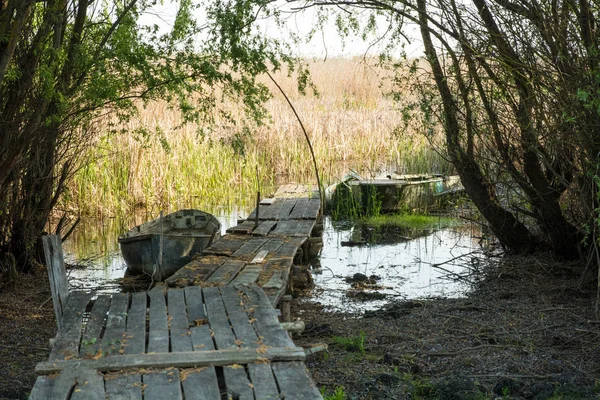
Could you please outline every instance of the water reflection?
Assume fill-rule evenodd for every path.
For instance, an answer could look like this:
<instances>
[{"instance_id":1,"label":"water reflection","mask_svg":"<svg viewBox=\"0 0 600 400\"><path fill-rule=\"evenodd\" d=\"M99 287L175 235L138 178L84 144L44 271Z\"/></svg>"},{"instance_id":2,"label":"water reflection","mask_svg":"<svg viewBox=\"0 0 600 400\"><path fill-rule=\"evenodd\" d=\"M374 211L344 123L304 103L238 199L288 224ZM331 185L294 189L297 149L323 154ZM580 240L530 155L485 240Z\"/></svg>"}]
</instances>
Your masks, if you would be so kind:
<instances>
[{"instance_id":1,"label":"water reflection","mask_svg":"<svg viewBox=\"0 0 600 400\"><path fill-rule=\"evenodd\" d=\"M317 301L332 308L353 311L376 309L394 298L455 297L464 295L470 288L468 281L456 277L470 274L483 254L477 239L482 233L474 226L462 226L426 232L396 232L396 236L388 234L369 236L347 224L335 226L327 216L324 221L323 240L324 245L320 257L320 264L313 272L316 287L311 301ZM67 264L78 266L68 269L70 288L94 290L101 292L117 292L123 290L120 280L125 275L126 265L121 255L117 239L119 235L146 219L138 219L128 223L111 220L100 221L94 220L83 221L71 238L64 243L64 251ZM361 301L365 296L352 296L351 285L344 279L357 273L368 276L375 275L381 278L376 284L381 287L375 292L388 296L380 300ZM222 235L230 227L236 225L238 220L247 217L248 211L230 211L223 209L209 211L222 223ZM352 247L345 247L340 244L350 241L366 244ZM372 293L376 290L367 290L362 293ZM435 268L431 264L442 264Z\"/></svg>"},{"instance_id":2,"label":"water reflection","mask_svg":"<svg viewBox=\"0 0 600 400\"><path fill-rule=\"evenodd\" d=\"M474 225L448 228L409 237L403 235L394 243L390 243L389 236L384 235L382 243L347 247L340 245L344 242L363 243L355 240L358 236L355 228L346 226L334 227L329 218L324 220L324 244L320 259L320 267L315 275L316 292L313 300L335 309L354 311L378 308L393 298L459 297L463 295L471 288L466 276L476 267L482 253L479 243L480 231ZM344 278L358 273L368 276L375 275L381 278L377 283L381 288L376 292L387 294L387 299L362 302L352 296L348 296L350 285ZM437 268L431 265L440 264Z\"/></svg>"}]
</instances>

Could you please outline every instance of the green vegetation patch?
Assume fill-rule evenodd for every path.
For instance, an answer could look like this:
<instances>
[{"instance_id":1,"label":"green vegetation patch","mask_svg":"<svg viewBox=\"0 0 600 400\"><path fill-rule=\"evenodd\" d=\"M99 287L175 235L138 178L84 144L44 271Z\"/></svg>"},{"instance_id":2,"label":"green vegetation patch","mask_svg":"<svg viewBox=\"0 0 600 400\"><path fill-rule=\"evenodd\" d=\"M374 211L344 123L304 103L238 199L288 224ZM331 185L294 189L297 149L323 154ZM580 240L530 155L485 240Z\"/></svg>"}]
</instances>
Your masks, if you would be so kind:
<instances>
[{"instance_id":1,"label":"green vegetation patch","mask_svg":"<svg viewBox=\"0 0 600 400\"><path fill-rule=\"evenodd\" d=\"M353 352L357 352L363 354L365 353L365 343L366 335L364 331L360 331L359 336L345 337L333 336L333 343L340 346L347 351Z\"/></svg>"},{"instance_id":2,"label":"green vegetation patch","mask_svg":"<svg viewBox=\"0 0 600 400\"><path fill-rule=\"evenodd\" d=\"M345 400L347 397L343 386L339 386L335 388L335 390L330 394L328 394L326 389L325 388L321 388L321 393L323 396L324 400Z\"/></svg>"}]
</instances>

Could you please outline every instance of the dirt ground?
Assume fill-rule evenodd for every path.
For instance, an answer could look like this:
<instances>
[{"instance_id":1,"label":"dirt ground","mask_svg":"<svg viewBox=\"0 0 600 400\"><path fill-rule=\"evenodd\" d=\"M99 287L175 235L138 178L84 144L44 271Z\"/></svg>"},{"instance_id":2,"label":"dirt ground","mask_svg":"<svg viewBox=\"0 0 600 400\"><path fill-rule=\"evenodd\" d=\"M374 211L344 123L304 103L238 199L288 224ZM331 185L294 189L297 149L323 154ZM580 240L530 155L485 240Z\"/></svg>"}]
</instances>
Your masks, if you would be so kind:
<instances>
[{"instance_id":1,"label":"dirt ground","mask_svg":"<svg viewBox=\"0 0 600 400\"><path fill-rule=\"evenodd\" d=\"M25 275L21 277L16 289L0 288L0 399L26 399L35 382L36 375L34 370L36 363L47 360L49 353L49 339L55 336L56 326L47 273L44 268L31 275Z\"/></svg>"},{"instance_id":2,"label":"dirt ground","mask_svg":"<svg viewBox=\"0 0 600 400\"><path fill-rule=\"evenodd\" d=\"M545 256L495 259L470 298L395 302L380 313L365 315L333 313L305 298L294 299L293 314L306 322L307 330L293 339L300 345L327 343L330 350L310 356L306 363L317 385L330 397L337 391L339 399L598 399L600 387L600 321L594 316L594 297L592 287L579 289L580 265L557 262ZM36 363L47 359L49 350L48 341L56 331L46 272L42 270L35 275L22 277L17 289L0 288L0 399L26 399L36 379L34 368Z\"/></svg>"},{"instance_id":3,"label":"dirt ground","mask_svg":"<svg viewBox=\"0 0 600 400\"><path fill-rule=\"evenodd\" d=\"M468 298L415 301L400 301L377 313L366 315L332 313L306 300L298 299L294 302L293 314L306 322L307 330L293 339L298 344L328 343L330 351L310 356L306 363L316 383L330 398L365 399L600 399L600 322L594 315L594 296L592 287L579 289L581 270L578 264L560 263L545 256L525 257L492 260L486 274Z\"/></svg>"}]
</instances>

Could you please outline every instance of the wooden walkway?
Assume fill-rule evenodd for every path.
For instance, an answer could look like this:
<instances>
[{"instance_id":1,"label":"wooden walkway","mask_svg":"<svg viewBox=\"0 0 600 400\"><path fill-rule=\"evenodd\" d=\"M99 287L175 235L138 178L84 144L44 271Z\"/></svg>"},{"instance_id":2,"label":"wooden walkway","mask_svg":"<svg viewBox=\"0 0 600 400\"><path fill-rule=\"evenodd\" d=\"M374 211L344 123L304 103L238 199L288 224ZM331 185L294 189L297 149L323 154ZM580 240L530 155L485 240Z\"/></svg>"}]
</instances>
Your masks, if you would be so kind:
<instances>
[{"instance_id":1,"label":"wooden walkway","mask_svg":"<svg viewBox=\"0 0 600 400\"><path fill-rule=\"evenodd\" d=\"M48 362L38 364L35 371L40 374L32 393L32 399L222 399L221 393L227 394L225 398L246 399L316 399L321 397L308 375L303 363L305 356L304 350L295 346L279 322L272 305L259 287L227 287L171 289L166 292L156 291L126 294L101 295L92 303L90 293L74 293L70 295L63 318L64 324L57 337Z\"/></svg>"},{"instance_id":2,"label":"wooden walkway","mask_svg":"<svg viewBox=\"0 0 600 400\"><path fill-rule=\"evenodd\" d=\"M321 206L318 194L302 185L286 185L280 187L272 199L266 199L262 201L258 211L258 222L256 208L248 218L229 230L227 234L204 251L204 256L191 262L165 281L169 287L184 287L192 285L209 286L222 286L232 284L256 284L261 286L275 307L286 291L291 270L295 257L300 264L309 251L310 238L321 215Z\"/></svg>"},{"instance_id":3,"label":"wooden walkway","mask_svg":"<svg viewBox=\"0 0 600 400\"><path fill-rule=\"evenodd\" d=\"M171 285L182 285L186 287L127 294L101 295L94 299L93 294L77 292L69 294L62 312L61 324L48 361L36 365L36 371L39 375L31 394L33 399L322 399L303 363L306 356L303 348L296 347L279 321L274 306L285 290L289 273L294 257L307 242L320 212L313 199L303 200L301 189L288 186L277 192L279 197L259 208L259 225L242 233L244 222L209 249L208 254L187 266L185 273L170 281ZM296 221L304 235L294 236L286 221ZM291 236L281 234L285 229Z\"/></svg>"}]
</instances>

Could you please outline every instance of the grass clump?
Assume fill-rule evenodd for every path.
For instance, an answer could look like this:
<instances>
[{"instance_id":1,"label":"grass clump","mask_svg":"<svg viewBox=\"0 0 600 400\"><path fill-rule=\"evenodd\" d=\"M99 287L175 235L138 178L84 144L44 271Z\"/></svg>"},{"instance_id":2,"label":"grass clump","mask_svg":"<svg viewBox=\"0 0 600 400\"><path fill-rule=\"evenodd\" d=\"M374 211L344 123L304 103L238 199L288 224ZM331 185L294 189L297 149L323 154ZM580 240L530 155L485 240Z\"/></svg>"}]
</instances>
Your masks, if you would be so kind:
<instances>
[{"instance_id":1,"label":"grass clump","mask_svg":"<svg viewBox=\"0 0 600 400\"><path fill-rule=\"evenodd\" d=\"M343 348L344 350L352 352L357 352L363 354L365 353L365 343L366 335L364 331L360 331L358 336L345 337L333 336L333 343Z\"/></svg>"},{"instance_id":2,"label":"grass clump","mask_svg":"<svg viewBox=\"0 0 600 400\"><path fill-rule=\"evenodd\" d=\"M368 217L364 217L361 221L362 225L377 229L384 228L398 228L420 230L434 228L444 228L457 225L458 221L453 218L441 216L410 214L388 214L386 215L377 215Z\"/></svg>"},{"instance_id":3,"label":"grass clump","mask_svg":"<svg viewBox=\"0 0 600 400\"><path fill-rule=\"evenodd\" d=\"M326 393L326 389L325 388L321 388L321 393L323 396L324 400L345 400L347 397L345 390L343 386L339 386L337 387L336 387L333 393L329 394Z\"/></svg>"}]
</instances>

